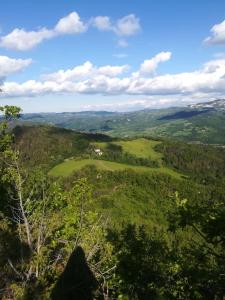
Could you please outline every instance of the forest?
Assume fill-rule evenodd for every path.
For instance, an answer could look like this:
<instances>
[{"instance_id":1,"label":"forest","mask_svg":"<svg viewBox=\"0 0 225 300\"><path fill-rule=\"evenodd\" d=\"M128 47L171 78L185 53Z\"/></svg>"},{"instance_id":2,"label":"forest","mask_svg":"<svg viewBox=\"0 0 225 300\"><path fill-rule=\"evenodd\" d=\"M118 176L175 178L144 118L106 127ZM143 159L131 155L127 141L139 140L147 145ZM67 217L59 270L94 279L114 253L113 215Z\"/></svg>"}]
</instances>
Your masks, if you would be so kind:
<instances>
[{"instance_id":1,"label":"forest","mask_svg":"<svg viewBox=\"0 0 225 300\"><path fill-rule=\"evenodd\" d=\"M2 117L0 125L0 299L30 300L40 299L100 299L136 300L163 299L212 299L219 300L225 298L225 147L219 146L197 144L175 141L165 138L134 137L121 139L97 133L84 133L47 125L17 125L21 110L14 106L1 106ZM96 149L101 149L102 155L96 154ZM74 165L68 173L68 165Z\"/></svg>"}]
</instances>

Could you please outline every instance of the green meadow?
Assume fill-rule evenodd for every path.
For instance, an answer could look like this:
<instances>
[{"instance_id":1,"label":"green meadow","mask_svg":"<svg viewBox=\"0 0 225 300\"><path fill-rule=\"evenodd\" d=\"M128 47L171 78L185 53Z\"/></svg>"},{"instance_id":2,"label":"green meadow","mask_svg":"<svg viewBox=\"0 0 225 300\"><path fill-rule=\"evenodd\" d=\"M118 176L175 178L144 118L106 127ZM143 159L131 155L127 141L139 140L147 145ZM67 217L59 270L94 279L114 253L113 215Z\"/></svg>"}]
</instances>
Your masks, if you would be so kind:
<instances>
[{"instance_id":1,"label":"green meadow","mask_svg":"<svg viewBox=\"0 0 225 300\"><path fill-rule=\"evenodd\" d=\"M154 147L162 142L159 141L151 140L143 138L137 138L139 139L130 140L118 141L112 143L115 144L122 146L123 150L123 151L142 158L148 158L156 160L160 160L162 158L162 154L156 151L155 151ZM98 148L104 149L107 145L108 144L104 142L100 142L98 143L94 143Z\"/></svg>"},{"instance_id":2,"label":"green meadow","mask_svg":"<svg viewBox=\"0 0 225 300\"><path fill-rule=\"evenodd\" d=\"M158 141L150 140L143 138L138 138L138 139L127 141L122 141L116 142L116 144L121 145L124 151L129 153L138 157L154 159L154 160L158 160L162 158L162 154L156 151L155 151L154 147L162 142Z\"/></svg>"},{"instance_id":3,"label":"green meadow","mask_svg":"<svg viewBox=\"0 0 225 300\"><path fill-rule=\"evenodd\" d=\"M83 159L79 160L75 159L71 159L57 165L50 170L49 175L54 176L59 176L66 177L71 175L72 173L81 169L84 167L91 165L94 165L97 169L105 171L116 171L120 170L131 169L137 172L151 172L164 173L172 176L177 178L181 178L181 174L178 173L166 167L155 168L151 168L142 166L136 166L125 164L115 162L93 159Z\"/></svg>"},{"instance_id":4,"label":"green meadow","mask_svg":"<svg viewBox=\"0 0 225 300\"><path fill-rule=\"evenodd\" d=\"M122 146L123 151L140 158L147 158L155 160L159 162L160 167L156 168L152 167L132 165L123 163L116 162L100 159L94 159L90 158L86 159L81 159L77 158L73 159L68 159L52 168L49 173L49 175L54 176L60 176L65 177L69 176L74 172L79 170L89 165L94 165L97 169L105 171L119 171L127 169L131 169L137 172L154 172L167 174L176 178L181 178L181 174L167 167L162 166L161 160L163 156L160 152L158 152L153 148L157 145L161 143L160 141L149 140L144 138L137 138L139 139L131 140L117 141L112 143ZM93 143L94 146L100 148L104 153L104 149L106 149L108 143L104 142Z\"/></svg>"}]
</instances>

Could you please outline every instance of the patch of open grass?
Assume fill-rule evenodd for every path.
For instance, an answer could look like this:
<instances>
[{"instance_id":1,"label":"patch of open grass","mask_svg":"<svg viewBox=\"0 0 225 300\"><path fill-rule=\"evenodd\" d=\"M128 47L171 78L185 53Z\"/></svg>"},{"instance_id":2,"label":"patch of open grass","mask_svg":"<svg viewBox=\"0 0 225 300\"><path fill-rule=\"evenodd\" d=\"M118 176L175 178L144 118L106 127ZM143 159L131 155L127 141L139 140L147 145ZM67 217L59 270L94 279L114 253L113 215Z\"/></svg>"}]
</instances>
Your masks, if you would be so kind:
<instances>
[{"instance_id":1,"label":"patch of open grass","mask_svg":"<svg viewBox=\"0 0 225 300\"><path fill-rule=\"evenodd\" d=\"M164 167L156 168L152 168L141 166L136 166L125 164L114 162L102 160L88 159L83 159L79 160L74 159L70 160L67 160L51 169L49 173L50 176L59 176L66 177L70 175L74 172L79 170L88 165L93 165L97 167L97 168L101 170L112 171L120 170L131 169L137 172L155 172L167 174L177 178L181 178L181 174L180 174L176 172L171 169Z\"/></svg>"},{"instance_id":2,"label":"patch of open grass","mask_svg":"<svg viewBox=\"0 0 225 300\"><path fill-rule=\"evenodd\" d=\"M154 147L162 142L158 141L152 140L149 140L145 138L137 138L139 139L129 140L124 140L113 142L111 143L122 146L123 150L123 151L140 158L148 158L153 160L157 160L161 161L162 155L161 153L156 151ZM104 142L97 142L99 143L94 143L95 146L103 150L106 148L108 143Z\"/></svg>"},{"instance_id":3,"label":"patch of open grass","mask_svg":"<svg viewBox=\"0 0 225 300\"><path fill-rule=\"evenodd\" d=\"M158 141L150 140L143 138L140 138L129 141L122 141L116 142L114 143L122 146L124 151L129 153L138 157L147 158L149 158L155 160L159 160L162 158L162 154L156 151L155 151L154 147L162 142Z\"/></svg>"}]
</instances>

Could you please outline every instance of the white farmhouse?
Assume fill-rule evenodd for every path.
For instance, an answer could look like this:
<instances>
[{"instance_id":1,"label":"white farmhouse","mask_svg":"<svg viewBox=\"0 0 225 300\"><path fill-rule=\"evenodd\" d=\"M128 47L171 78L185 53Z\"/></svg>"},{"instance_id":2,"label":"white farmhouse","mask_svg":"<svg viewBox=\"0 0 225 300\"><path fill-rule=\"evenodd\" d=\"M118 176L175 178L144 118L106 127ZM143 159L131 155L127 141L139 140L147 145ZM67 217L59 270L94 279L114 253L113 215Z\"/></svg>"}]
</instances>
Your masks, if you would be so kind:
<instances>
[{"instance_id":1,"label":"white farmhouse","mask_svg":"<svg viewBox=\"0 0 225 300\"><path fill-rule=\"evenodd\" d=\"M94 149L95 153L100 156L104 153L100 150L102 149Z\"/></svg>"}]
</instances>

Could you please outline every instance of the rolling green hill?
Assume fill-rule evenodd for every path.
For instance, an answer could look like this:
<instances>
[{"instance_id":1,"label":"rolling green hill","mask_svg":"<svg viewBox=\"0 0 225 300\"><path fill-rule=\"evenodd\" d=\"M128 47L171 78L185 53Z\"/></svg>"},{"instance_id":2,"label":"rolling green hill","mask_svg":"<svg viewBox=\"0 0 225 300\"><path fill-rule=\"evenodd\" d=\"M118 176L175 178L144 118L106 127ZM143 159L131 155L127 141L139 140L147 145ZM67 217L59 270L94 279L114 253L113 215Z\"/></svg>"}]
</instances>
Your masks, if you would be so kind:
<instances>
[{"instance_id":1,"label":"rolling green hill","mask_svg":"<svg viewBox=\"0 0 225 300\"><path fill-rule=\"evenodd\" d=\"M32 126L30 127L16 127L14 130L16 148L20 151L21 160L29 167L40 166L51 170L48 174L56 176L69 176L75 171L79 170L88 165L93 165L102 170L110 170L108 171L131 169L138 172L153 172L164 173L179 178L180 174L167 167L162 164L162 153L155 150L156 146L163 142L141 138L132 140L114 140L104 135L98 134L90 134L80 133L69 130L48 126ZM114 149L108 152L107 147L112 145L116 145L121 147L119 159L114 156ZM96 147L102 149L103 153L103 158L96 155L94 151ZM148 161L157 162L158 165L149 166ZM107 160L103 159L106 152L107 154Z\"/></svg>"},{"instance_id":2,"label":"rolling green hill","mask_svg":"<svg viewBox=\"0 0 225 300\"><path fill-rule=\"evenodd\" d=\"M47 126L44 125L40 126L18 126L14 128L15 144L16 149L20 151L20 156L25 165L30 167L40 165L48 167L56 164L63 161L64 159L69 157L74 156L80 155L86 151L89 146L91 142L105 141L109 141L112 139L102 134L89 134L81 133L61 128L57 128L53 126Z\"/></svg>"},{"instance_id":3,"label":"rolling green hill","mask_svg":"<svg viewBox=\"0 0 225 300\"><path fill-rule=\"evenodd\" d=\"M86 166L94 166L98 169L100 170L113 171L124 170L128 170L130 169L135 171L136 172L155 172L163 174L167 174L176 178L180 178L181 174L178 173L169 168L165 167L156 168L152 168L141 166L136 166L109 161L92 159L71 159L59 164L54 167L49 171L49 175L54 176L60 176L65 177L69 176L73 174L73 172L77 171L85 167Z\"/></svg>"},{"instance_id":4,"label":"rolling green hill","mask_svg":"<svg viewBox=\"0 0 225 300\"><path fill-rule=\"evenodd\" d=\"M157 269L157 273L166 277L164 299L168 299L168 283L172 288L171 299L177 298L178 293L174 294L174 290L182 293L181 300L186 297L187 281L200 283L204 287L213 281L213 285L217 290L219 283L223 287L217 274L224 274L223 260L214 261L216 256L210 252L214 249L220 254L221 244L216 244L224 238L224 224L225 148L216 146L188 143L164 139L136 138L113 138L100 134L81 133L56 127L43 125L19 127L14 128L15 140L15 148L20 150L21 165L26 171L24 175L26 185L24 189L29 214L35 209L31 220L35 234L37 225L43 221L43 211L46 210L46 223L52 228L47 241L49 246L40 255L45 258L44 264L52 259L59 247L60 255L68 245L67 241L71 239L72 249L74 245L74 232L80 234L81 225L85 246L90 247L92 240L99 247L99 237L104 238L101 245L106 246L106 251L96 253L103 262L108 252L109 259L105 263L108 271L108 262L113 259L121 265L126 262L124 272L129 267L136 281L136 270L140 269L140 260L142 261L141 272L141 280L150 261L150 271ZM9 236L10 245L14 245L11 238L16 234L21 239L21 233L13 223L10 229L16 228ZM115 286L116 291L121 281L120 269L116 268L113 279L117 280ZM195 230L197 225L197 230L206 228L204 232L209 240L203 240ZM54 278L48 272L46 282L53 282ZM9 214L8 206L1 205L3 212ZM7 260L10 246L2 257ZM159 279L158 275L151 280L155 285ZM96 227L98 234L95 240L93 233ZM9 231L7 223L2 223ZM221 233L219 239L217 233L219 229ZM10 205L17 199L12 198ZM49 257L44 253L48 249ZM5 277L5 268L1 273ZM156 293L163 293L156 288ZM121 283L122 289L126 280ZM196 298L189 295L188 299ZM104 225L105 231L101 232ZM42 288L47 289L45 284Z\"/></svg>"},{"instance_id":5,"label":"rolling green hill","mask_svg":"<svg viewBox=\"0 0 225 300\"><path fill-rule=\"evenodd\" d=\"M126 137L145 136L171 138L182 141L193 142L199 142L209 144L225 144L225 100L217 100L203 104L198 104L182 108L173 108L149 110L144 110L133 112L124 113L112 112L88 112L66 113L24 114L20 122L27 124L34 123L45 124L53 124L60 127L81 131L94 133L99 132L116 137Z\"/></svg>"},{"instance_id":6,"label":"rolling green hill","mask_svg":"<svg viewBox=\"0 0 225 300\"><path fill-rule=\"evenodd\" d=\"M114 139L102 134L97 134L81 133L51 126L25 126L14 128L15 142L15 146L20 152L21 161L28 167L42 166L47 170L51 170L50 174L57 175L67 176L73 173L73 171L79 170L88 165L93 165L102 170L124 170L128 168L137 171L147 171L157 173L164 173L180 179L180 174L188 176L198 182L205 182L222 180L225 175L225 149L222 147L216 147L204 145L188 144L181 142L163 140L155 140L147 138L125 139ZM101 157L94 151L99 148L102 152Z\"/></svg>"},{"instance_id":7,"label":"rolling green hill","mask_svg":"<svg viewBox=\"0 0 225 300\"><path fill-rule=\"evenodd\" d=\"M95 185L96 201L95 205L101 210L105 210L112 215L113 222L121 222L131 220L128 215L135 209L136 219L141 220L144 213L151 214L146 205L148 201L157 206L155 213L158 214L159 201L163 201L163 207L176 190L184 197L191 199L198 199L200 192L202 198L223 197L225 180L225 148L206 145L189 144L182 142L139 138L133 139L113 139L105 135L80 133L51 126L28 126L14 129L15 137L15 147L20 150L22 163L31 168L40 167L48 173L53 180L65 180L65 186L72 184L77 177L86 177ZM101 150L103 154L100 156L95 153L96 148ZM144 222L147 223L152 222L152 216Z\"/></svg>"},{"instance_id":8,"label":"rolling green hill","mask_svg":"<svg viewBox=\"0 0 225 300\"><path fill-rule=\"evenodd\" d=\"M138 157L156 159L160 159L162 156L159 152L155 151L155 146L161 143L160 141L157 141L144 138L139 138L137 139L121 141L115 141L112 143L118 145L122 146L122 147L124 151L129 153ZM104 143L94 143L101 148L103 147L103 148L108 144Z\"/></svg>"}]
</instances>

